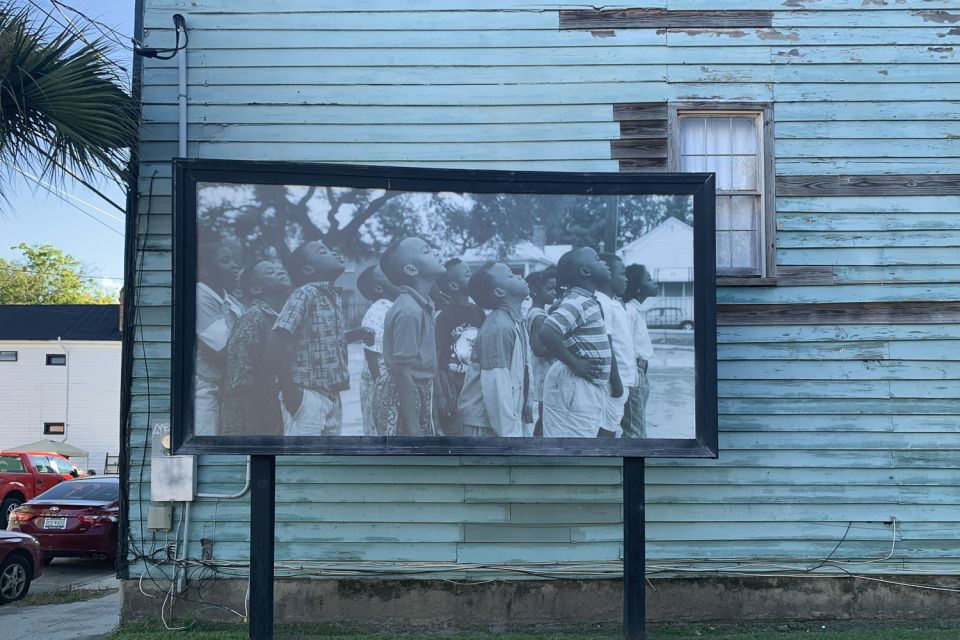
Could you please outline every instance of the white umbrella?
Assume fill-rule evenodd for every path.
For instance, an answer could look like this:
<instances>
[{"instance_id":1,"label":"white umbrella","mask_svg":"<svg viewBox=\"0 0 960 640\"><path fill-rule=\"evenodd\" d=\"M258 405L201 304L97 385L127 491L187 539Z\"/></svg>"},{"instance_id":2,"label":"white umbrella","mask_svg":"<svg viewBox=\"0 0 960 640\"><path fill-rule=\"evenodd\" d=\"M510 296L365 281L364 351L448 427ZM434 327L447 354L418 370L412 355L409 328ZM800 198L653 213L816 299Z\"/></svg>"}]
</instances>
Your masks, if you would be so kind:
<instances>
[{"instance_id":1,"label":"white umbrella","mask_svg":"<svg viewBox=\"0 0 960 640\"><path fill-rule=\"evenodd\" d=\"M67 458L74 457L88 457L89 453L65 442L58 442L44 439L38 441L6 449L6 451L21 452L46 453L55 453L63 456Z\"/></svg>"}]
</instances>

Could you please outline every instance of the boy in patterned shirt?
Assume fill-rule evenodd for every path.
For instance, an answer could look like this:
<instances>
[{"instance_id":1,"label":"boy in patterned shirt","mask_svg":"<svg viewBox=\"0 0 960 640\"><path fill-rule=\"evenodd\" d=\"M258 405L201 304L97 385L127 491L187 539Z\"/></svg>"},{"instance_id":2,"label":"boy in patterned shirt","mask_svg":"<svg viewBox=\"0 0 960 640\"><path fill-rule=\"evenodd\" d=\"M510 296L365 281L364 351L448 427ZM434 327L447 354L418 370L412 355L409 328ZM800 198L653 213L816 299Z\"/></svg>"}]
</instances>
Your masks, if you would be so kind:
<instances>
[{"instance_id":1,"label":"boy in patterned shirt","mask_svg":"<svg viewBox=\"0 0 960 640\"><path fill-rule=\"evenodd\" d=\"M469 362L462 358L458 346L475 337L486 316L482 308L470 300L468 288L472 272L470 266L458 258L452 258L444 264L446 272L436 283L439 298L445 303L436 317L436 328L438 368L434 391L434 403L438 422L436 426L439 435L455 436L463 434L463 426L457 408Z\"/></svg>"},{"instance_id":2,"label":"boy in patterned shirt","mask_svg":"<svg viewBox=\"0 0 960 640\"><path fill-rule=\"evenodd\" d=\"M226 346L226 361L221 420L221 435L282 435L281 413L279 403L279 388L268 350L269 336L281 308L290 292L291 284L288 274L281 265L268 261L263 261L243 271L239 279L239 286L249 305L232 330Z\"/></svg>"},{"instance_id":3,"label":"boy in patterned shirt","mask_svg":"<svg viewBox=\"0 0 960 640\"><path fill-rule=\"evenodd\" d=\"M544 320L539 333L541 343L557 361L549 369L544 380L543 403L543 437L597 437L602 427L608 387L621 394L610 342L600 306L594 295L597 287L610 279L609 269L592 248L580 247L563 254L558 263L558 281L567 290L559 306Z\"/></svg>"},{"instance_id":4,"label":"boy in patterned shirt","mask_svg":"<svg viewBox=\"0 0 960 640\"><path fill-rule=\"evenodd\" d=\"M274 353L278 355L277 373L281 389L285 436L340 436L342 425L341 391L349 388L347 344L360 339L372 344L373 332L363 328L345 331L341 292L332 284L345 270L343 257L320 241L303 243L289 256L288 263L291 278L298 287L290 296L277 318L271 337Z\"/></svg>"}]
</instances>

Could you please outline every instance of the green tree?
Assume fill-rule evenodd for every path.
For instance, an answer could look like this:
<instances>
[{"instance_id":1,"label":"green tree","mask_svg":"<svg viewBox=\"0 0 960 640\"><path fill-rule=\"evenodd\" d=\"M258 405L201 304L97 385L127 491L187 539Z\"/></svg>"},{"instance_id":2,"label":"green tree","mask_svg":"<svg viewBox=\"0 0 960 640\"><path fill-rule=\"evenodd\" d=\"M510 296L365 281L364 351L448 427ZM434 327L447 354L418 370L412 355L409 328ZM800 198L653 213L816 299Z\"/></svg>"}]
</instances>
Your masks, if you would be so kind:
<instances>
[{"instance_id":1,"label":"green tree","mask_svg":"<svg viewBox=\"0 0 960 640\"><path fill-rule=\"evenodd\" d=\"M61 31L50 18L37 23L26 8L17 6L9 0L0 0L0 162L8 171L0 185L0 197L6 199L4 183L19 171L35 171L56 182L63 182L69 176L89 186L105 174L124 185L129 151L136 139L137 126L132 99L122 86L117 67L109 58L110 48L104 40L87 38L86 26L75 21L72 29Z\"/></svg>"},{"instance_id":2,"label":"green tree","mask_svg":"<svg viewBox=\"0 0 960 640\"><path fill-rule=\"evenodd\" d=\"M0 258L0 304L111 304L117 302L117 297L98 285L96 279L83 273L83 265L78 259L50 245L29 245L21 243L11 248L21 251L24 257L19 260L8 261Z\"/></svg>"}]
</instances>

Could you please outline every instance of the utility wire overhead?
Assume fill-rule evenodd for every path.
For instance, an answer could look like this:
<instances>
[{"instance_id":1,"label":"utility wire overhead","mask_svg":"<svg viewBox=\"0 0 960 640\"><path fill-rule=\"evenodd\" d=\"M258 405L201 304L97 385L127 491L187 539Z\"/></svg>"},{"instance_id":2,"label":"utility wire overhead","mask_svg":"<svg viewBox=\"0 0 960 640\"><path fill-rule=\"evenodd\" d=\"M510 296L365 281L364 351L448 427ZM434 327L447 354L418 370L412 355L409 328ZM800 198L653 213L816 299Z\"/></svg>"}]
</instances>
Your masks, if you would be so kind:
<instances>
[{"instance_id":1,"label":"utility wire overhead","mask_svg":"<svg viewBox=\"0 0 960 640\"><path fill-rule=\"evenodd\" d=\"M64 202L112 232L122 237L125 235L123 231L118 230L102 220L65 198ZM63 197L64 192L54 187L49 186L30 175L16 168L13 168L25 177L31 180L46 190L50 193L59 197Z\"/></svg>"},{"instance_id":2,"label":"utility wire overhead","mask_svg":"<svg viewBox=\"0 0 960 640\"><path fill-rule=\"evenodd\" d=\"M100 208L95 205L49 183L44 181L38 177L31 174L27 173L20 169L15 167L14 169L23 176L48 189L56 191L58 195L69 198L89 207L111 219L124 223L126 222L124 218L114 215Z\"/></svg>"}]
</instances>

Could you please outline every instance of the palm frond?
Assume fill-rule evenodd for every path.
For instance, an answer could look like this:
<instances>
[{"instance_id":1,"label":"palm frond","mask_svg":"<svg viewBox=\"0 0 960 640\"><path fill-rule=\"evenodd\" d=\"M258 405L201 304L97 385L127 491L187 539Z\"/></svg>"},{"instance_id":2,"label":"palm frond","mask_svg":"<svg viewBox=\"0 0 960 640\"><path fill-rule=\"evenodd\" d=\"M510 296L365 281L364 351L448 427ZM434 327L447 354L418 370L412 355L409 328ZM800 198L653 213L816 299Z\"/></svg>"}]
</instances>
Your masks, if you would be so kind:
<instances>
[{"instance_id":1,"label":"palm frond","mask_svg":"<svg viewBox=\"0 0 960 640\"><path fill-rule=\"evenodd\" d=\"M65 175L75 175L86 181L95 181L103 173L123 184L126 178L129 151L137 139L137 125L133 101L117 80L116 65L109 60L110 46L105 42L75 31L54 31L49 23L32 21L28 10L8 2L0 4L0 162L9 170L14 167L32 170L54 181L61 181ZM3 182L0 182L0 197L3 193Z\"/></svg>"}]
</instances>

